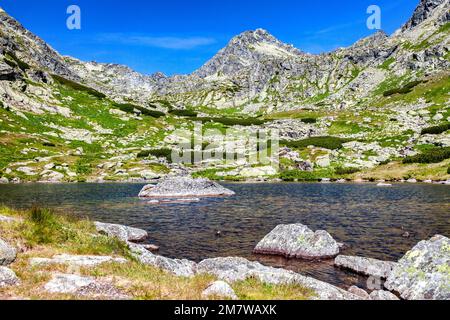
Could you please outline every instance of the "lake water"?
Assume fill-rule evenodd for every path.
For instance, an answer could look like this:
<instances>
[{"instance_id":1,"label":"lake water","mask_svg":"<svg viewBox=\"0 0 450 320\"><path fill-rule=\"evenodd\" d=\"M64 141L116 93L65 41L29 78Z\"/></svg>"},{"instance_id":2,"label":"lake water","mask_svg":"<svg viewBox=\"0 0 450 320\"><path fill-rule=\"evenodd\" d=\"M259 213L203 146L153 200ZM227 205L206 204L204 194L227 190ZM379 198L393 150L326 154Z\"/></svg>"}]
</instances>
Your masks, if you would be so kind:
<instances>
[{"instance_id":1,"label":"lake water","mask_svg":"<svg viewBox=\"0 0 450 320\"><path fill-rule=\"evenodd\" d=\"M254 256L252 251L256 244L278 224L302 223L314 230L325 229L338 241L344 243L349 247L341 253L348 255L357 255L388 260L398 260L419 241L440 234L450 237L450 188L446 185L399 184L389 188L381 188L371 184L280 184L223 184L236 192L236 196L227 198L212 198L193 203L152 204L136 197L143 185L133 184L74 184L52 185L40 184L18 185L0 185L0 203L17 208L28 208L35 204L56 209L60 211L105 222L124 224L148 230L150 237L149 242L161 246L160 254L169 257L191 259L197 261L207 258L226 256L240 256L259 261L265 264L290 269L344 287L354 284L364 285L366 279L348 272L334 269L332 261L306 262L278 257ZM409 238L403 238L404 229L413 235ZM221 231L221 236L217 236L217 231Z\"/></svg>"}]
</instances>

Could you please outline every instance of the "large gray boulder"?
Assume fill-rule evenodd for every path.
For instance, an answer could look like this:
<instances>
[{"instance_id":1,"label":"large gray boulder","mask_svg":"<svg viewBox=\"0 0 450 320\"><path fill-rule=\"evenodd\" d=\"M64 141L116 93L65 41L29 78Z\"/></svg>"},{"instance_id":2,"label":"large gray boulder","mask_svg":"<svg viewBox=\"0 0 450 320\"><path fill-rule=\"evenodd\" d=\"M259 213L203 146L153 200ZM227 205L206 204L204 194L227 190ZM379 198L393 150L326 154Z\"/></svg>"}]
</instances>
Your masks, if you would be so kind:
<instances>
[{"instance_id":1,"label":"large gray boulder","mask_svg":"<svg viewBox=\"0 0 450 320\"><path fill-rule=\"evenodd\" d=\"M6 266L12 263L16 258L17 253L15 248L10 245L1 239L0 240L0 266Z\"/></svg>"},{"instance_id":2,"label":"large gray boulder","mask_svg":"<svg viewBox=\"0 0 450 320\"><path fill-rule=\"evenodd\" d=\"M380 290L374 290L370 295L370 299L373 300L400 300L399 298L392 293L388 291Z\"/></svg>"},{"instance_id":3,"label":"large gray boulder","mask_svg":"<svg viewBox=\"0 0 450 320\"><path fill-rule=\"evenodd\" d=\"M250 278L255 278L263 283L275 285L292 284L296 284L308 288L314 292L312 299L327 300L358 300L358 297L346 291L324 282L308 277L306 277L292 271L265 266L257 262L252 262L244 258L232 257L222 258L208 259L201 262L197 265L197 273L202 274L209 274L214 275L221 280L231 283L239 281L243 281Z\"/></svg>"},{"instance_id":4,"label":"large gray boulder","mask_svg":"<svg viewBox=\"0 0 450 320\"><path fill-rule=\"evenodd\" d=\"M143 241L148 238L148 233L144 230L117 224L113 224L98 222L94 222L95 226L98 232L118 239L125 242L131 241L134 242L139 242Z\"/></svg>"},{"instance_id":5,"label":"large gray boulder","mask_svg":"<svg viewBox=\"0 0 450 320\"><path fill-rule=\"evenodd\" d=\"M0 288L9 286L13 286L19 284L20 281L19 280L15 273L10 269L6 267L0 266Z\"/></svg>"},{"instance_id":6,"label":"large gray boulder","mask_svg":"<svg viewBox=\"0 0 450 320\"><path fill-rule=\"evenodd\" d=\"M427 241L422 241L419 243L400 260L398 265L394 269L386 281L385 286L388 290L399 293L403 299L412 300L450 300L450 239L441 235L437 235Z\"/></svg>"},{"instance_id":7,"label":"large gray boulder","mask_svg":"<svg viewBox=\"0 0 450 320\"><path fill-rule=\"evenodd\" d=\"M159 268L175 275L185 277L191 277L195 275L196 271L196 263L188 260L171 259L162 256L156 255L147 250L144 246L138 244L130 243L129 241L128 245L130 249L133 256L139 261L143 264L149 265L154 267Z\"/></svg>"},{"instance_id":8,"label":"large gray boulder","mask_svg":"<svg viewBox=\"0 0 450 320\"><path fill-rule=\"evenodd\" d=\"M176 197L201 197L224 196L231 196L236 194L232 191L225 188L219 184L208 179L194 179L190 177L175 177L162 180L156 186L148 185L143 188L139 194L139 197L144 198L156 198L167 197L171 198Z\"/></svg>"},{"instance_id":9,"label":"large gray boulder","mask_svg":"<svg viewBox=\"0 0 450 320\"><path fill-rule=\"evenodd\" d=\"M375 259L362 257L350 256L339 255L335 260L335 266L345 269L351 270L362 275L371 276L379 278L386 279L390 274L394 268L398 264L394 262L383 261Z\"/></svg>"},{"instance_id":10,"label":"large gray boulder","mask_svg":"<svg viewBox=\"0 0 450 320\"><path fill-rule=\"evenodd\" d=\"M262 240L257 245L253 251L257 254L262 254L281 255L290 258L315 259L335 258L339 253L339 245L328 232L322 230L314 232L306 226L301 224L293 224L289 225L279 225Z\"/></svg>"}]
</instances>

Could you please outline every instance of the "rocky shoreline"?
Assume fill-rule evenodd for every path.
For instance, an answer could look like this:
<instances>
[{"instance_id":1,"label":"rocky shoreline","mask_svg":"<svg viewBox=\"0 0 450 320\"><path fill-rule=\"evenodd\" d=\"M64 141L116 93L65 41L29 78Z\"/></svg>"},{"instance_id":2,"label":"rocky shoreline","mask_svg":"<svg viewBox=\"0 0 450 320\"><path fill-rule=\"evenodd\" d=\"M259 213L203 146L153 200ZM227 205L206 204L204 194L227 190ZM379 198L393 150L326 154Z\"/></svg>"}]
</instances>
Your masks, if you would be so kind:
<instances>
[{"instance_id":1,"label":"rocky shoreline","mask_svg":"<svg viewBox=\"0 0 450 320\"><path fill-rule=\"evenodd\" d=\"M207 259L198 263L188 260L173 259L151 253L143 242L150 236L146 231L121 225L95 222L94 225L98 233L117 240L126 245L133 259L144 265L151 266L178 277L191 278L200 275L212 275L218 280L210 283L201 296L205 298L216 296L229 299L238 299L231 286L236 282L256 279L262 283L274 285L298 285L314 292L312 299L327 300L381 300L416 299L450 300L448 267L450 263L450 238L438 235L429 240L420 242L398 262L389 262L361 257L352 257L339 255L339 246L327 232L327 241L323 241L324 231L314 232L302 225L281 225L276 228L258 244L256 252L269 245L273 247L270 252L297 258L312 258L302 253L321 252L314 257L324 259L336 256L335 263L336 268L342 268L379 280L377 288L360 288L353 286L346 290L313 278L304 276L299 273L279 268L265 266L260 263L237 257L228 257ZM108 282L91 277L67 273L55 273L43 289L50 293L73 294L92 298L100 296L112 299L129 299L130 297ZM57 265L65 265L75 267L92 268L109 263L126 264L130 258L99 255L82 255L61 254L48 258L33 257L29 259L30 265L35 267ZM10 266L21 252L12 245L0 239L0 288L16 286L22 282ZM6 216L0 216L0 223L11 224L18 222L17 218ZM328 254L330 247L334 254ZM302 254L296 254L301 249Z\"/></svg>"}]
</instances>

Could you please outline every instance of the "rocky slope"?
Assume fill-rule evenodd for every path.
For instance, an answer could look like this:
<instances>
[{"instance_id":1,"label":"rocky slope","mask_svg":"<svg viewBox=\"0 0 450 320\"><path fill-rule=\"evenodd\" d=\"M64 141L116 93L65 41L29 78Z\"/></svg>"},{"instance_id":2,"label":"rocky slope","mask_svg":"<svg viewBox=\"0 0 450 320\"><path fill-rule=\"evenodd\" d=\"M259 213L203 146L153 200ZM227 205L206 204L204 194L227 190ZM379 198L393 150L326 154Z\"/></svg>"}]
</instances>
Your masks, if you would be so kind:
<instances>
[{"instance_id":1,"label":"rocky slope","mask_svg":"<svg viewBox=\"0 0 450 320\"><path fill-rule=\"evenodd\" d=\"M0 159L0 181L39 180L49 181L122 180L132 181L157 178L168 173L198 172L199 176L222 179L280 177L287 180L296 179L344 178L445 180L450 177L448 171L450 138L448 134L449 108L449 2L442 0L421 0L411 19L391 37L379 31L349 47L318 55L308 54L280 41L264 30L247 31L234 38L206 64L192 74L168 77L160 73L148 76L136 72L125 66L82 61L61 55L3 11L0 12ZM185 167L170 163L167 150L176 148L176 143L181 139L177 130L191 128L194 121L203 121L206 128L222 130L232 128L236 137L244 135L248 129L275 128L280 130L282 141L280 168L252 165L246 161L227 163L206 161ZM430 166L417 164L417 158L405 161L405 157L423 154ZM213 146L216 151L228 150L231 141L225 141L223 146ZM313 139L319 136L333 136L327 140ZM217 141L217 136L213 136L204 143ZM429 153L435 154L430 162Z\"/></svg>"}]
</instances>

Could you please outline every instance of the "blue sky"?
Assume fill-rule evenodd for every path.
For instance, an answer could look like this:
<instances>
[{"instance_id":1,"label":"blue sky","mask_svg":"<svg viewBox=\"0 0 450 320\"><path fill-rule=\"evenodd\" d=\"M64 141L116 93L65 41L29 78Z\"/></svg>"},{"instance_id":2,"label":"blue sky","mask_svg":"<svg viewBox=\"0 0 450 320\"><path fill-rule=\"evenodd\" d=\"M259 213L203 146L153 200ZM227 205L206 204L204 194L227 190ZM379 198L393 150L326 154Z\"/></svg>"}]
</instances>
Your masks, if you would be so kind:
<instances>
[{"instance_id":1,"label":"blue sky","mask_svg":"<svg viewBox=\"0 0 450 320\"><path fill-rule=\"evenodd\" d=\"M30 30L42 38L62 54L76 57L83 60L125 64L138 71L149 74L160 71L169 75L190 73L201 66L219 50L227 44L232 37L244 31L264 28L282 41L289 43L306 52L318 53L353 44L357 40L374 32L366 27L367 7L375 3L382 8L382 29L389 34L393 32L408 20L417 5L418 0L343 0L339 1L325 0L308 1L304 0L229 0L225 1L211 0L171 0L161 1L129 0L125 1L111 0L42 0L38 1L22 0L0 0L0 6ZM74 4L81 8L81 30L68 30L66 26L67 7Z\"/></svg>"}]
</instances>

